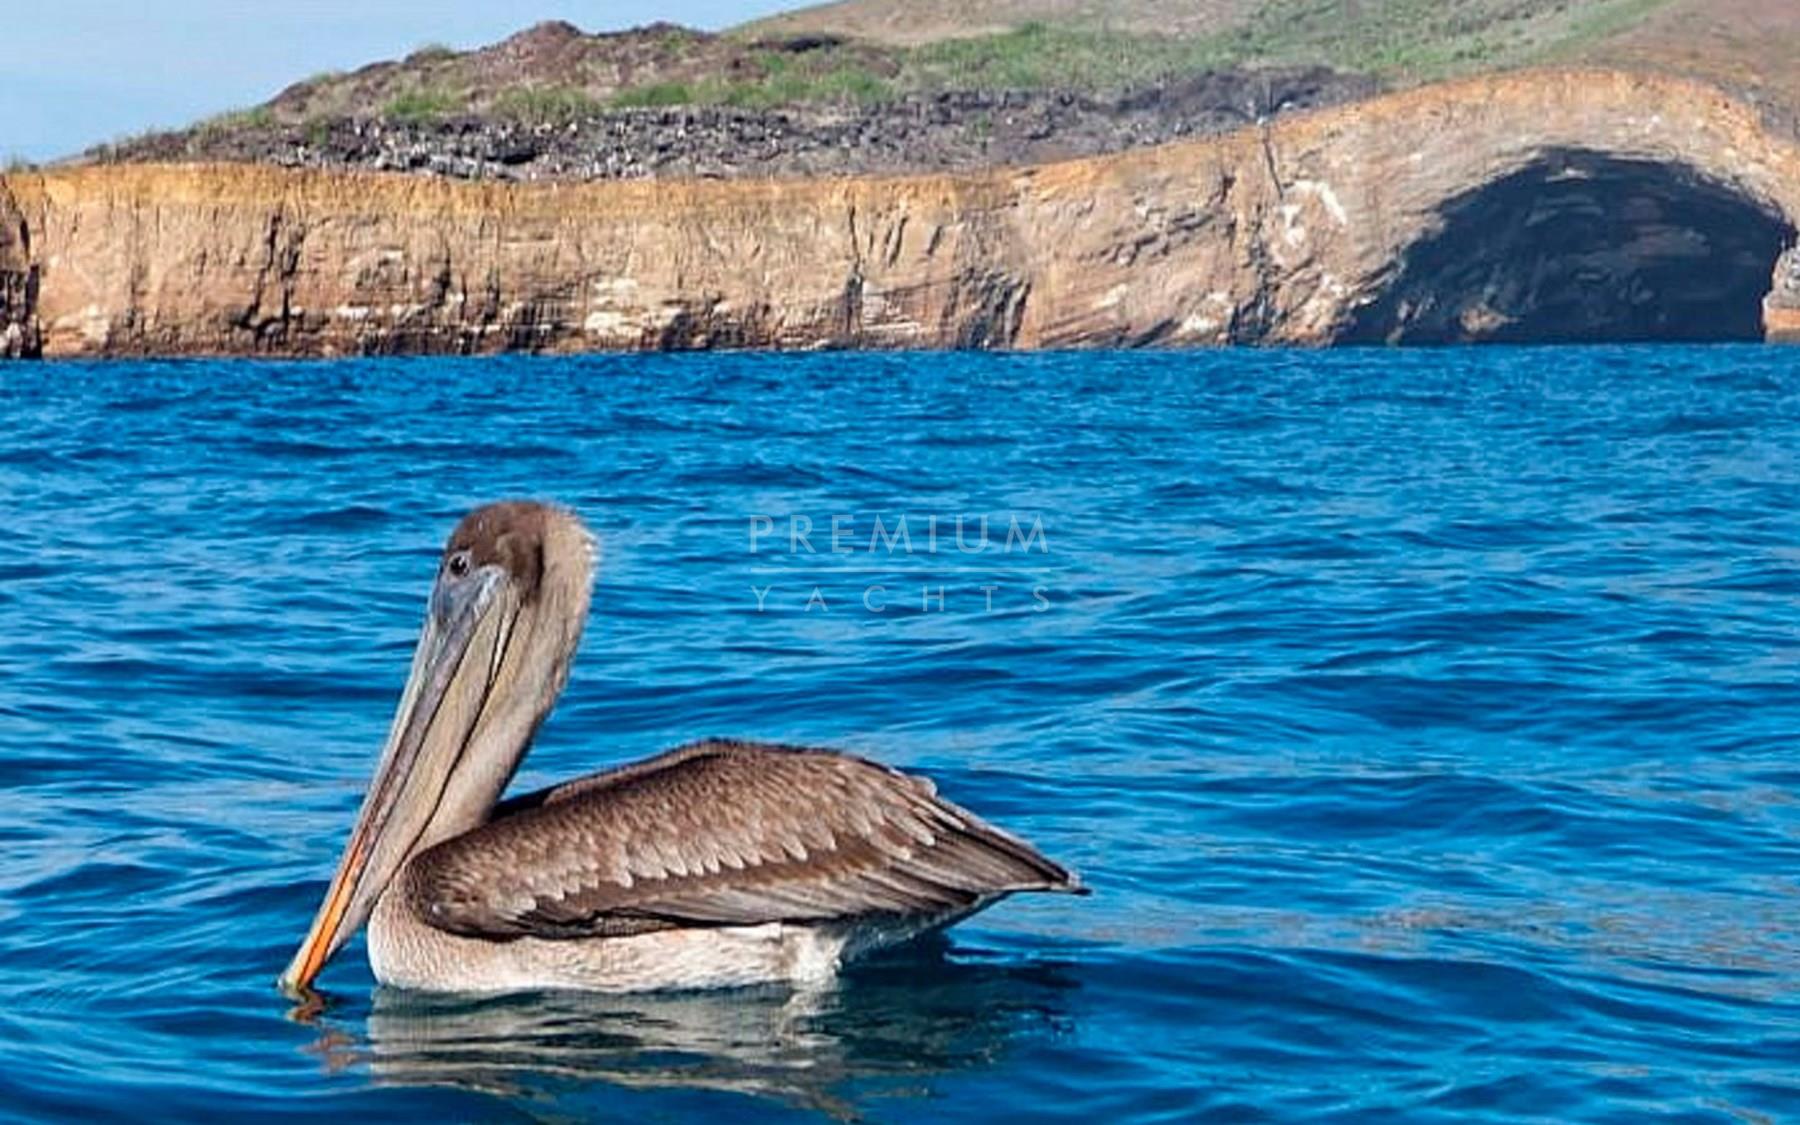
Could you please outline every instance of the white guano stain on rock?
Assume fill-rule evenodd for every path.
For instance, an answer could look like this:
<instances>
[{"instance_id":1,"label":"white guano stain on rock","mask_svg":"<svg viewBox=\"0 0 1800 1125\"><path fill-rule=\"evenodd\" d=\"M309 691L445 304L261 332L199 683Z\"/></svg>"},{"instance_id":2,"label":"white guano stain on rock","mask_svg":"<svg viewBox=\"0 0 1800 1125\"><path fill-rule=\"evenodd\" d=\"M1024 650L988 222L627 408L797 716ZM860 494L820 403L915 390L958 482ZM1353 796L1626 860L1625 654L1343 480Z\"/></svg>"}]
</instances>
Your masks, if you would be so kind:
<instances>
[{"instance_id":1,"label":"white guano stain on rock","mask_svg":"<svg viewBox=\"0 0 1800 1125\"><path fill-rule=\"evenodd\" d=\"M1290 190L1298 194L1316 198L1339 227L1349 226L1349 217L1334 189L1328 182L1300 179L1293 183Z\"/></svg>"}]
</instances>

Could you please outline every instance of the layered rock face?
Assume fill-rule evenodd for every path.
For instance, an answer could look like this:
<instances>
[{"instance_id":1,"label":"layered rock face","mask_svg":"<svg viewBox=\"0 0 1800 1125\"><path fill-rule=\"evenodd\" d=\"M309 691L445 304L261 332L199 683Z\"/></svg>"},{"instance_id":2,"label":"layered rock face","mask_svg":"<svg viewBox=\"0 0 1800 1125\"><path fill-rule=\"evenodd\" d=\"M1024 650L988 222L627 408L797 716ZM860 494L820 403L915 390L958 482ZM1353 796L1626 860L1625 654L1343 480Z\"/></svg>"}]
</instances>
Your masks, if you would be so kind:
<instances>
[{"instance_id":1,"label":"layered rock face","mask_svg":"<svg viewBox=\"0 0 1800 1125\"><path fill-rule=\"evenodd\" d=\"M1774 286L1765 304L1765 321L1768 337L1771 341L1800 344L1800 249L1790 249L1777 264Z\"/></svg>"},{"instance_id":2,"label":"layered rock face","mask_svg":"<svg viewBox=\"0 0 1800 1125\"><path fill-rule=\"evenodd\" d=\"M931 177L516 185L238 166L77 167L4 180L24 232L0 238L1 294L0 317L51 355L441 353L726 347L1049 347L1250 343L1319 344L1348 339L1530 339L1544 325L1583 324L1582 338L1660 338L1642 306L1685 301L1690 319L1727 300L1761 306L1776 259L1791 243L1800 205L1800 152L1764 130L1757 114L1708 87L1677 79L1596 71L1522 73L1426 88L1201 141L1034 168ZM1470 205L1507 216L1505 227L1528 233L1543 193L1518 184L1592 174L1586 159L1629 181L1617 194L1555 193L1565 229L1600 230L1575 241L1603 270L1565 263L1556 286L1518 286L1520 248L1551 261L1565 239L1474 240L1465 250L1501 264L1484 270L1440 249ZM1689 284L1693 276L1749 270L1756 283ZM1661 169L1652 190L1629 183L1644 168Z\"/></svg>"},{"instance_id":3,"label":"layered rock face","mask_svg":"<svg viewBox=\"0 0 1800 1125\"><path fill-rule=\"evenodd\" d=\"M37 296L37 275L31 252L29 226L9 191L0 182L0 358L33 357L40 353L35 310Z\"/></svg>"}]
</instances>

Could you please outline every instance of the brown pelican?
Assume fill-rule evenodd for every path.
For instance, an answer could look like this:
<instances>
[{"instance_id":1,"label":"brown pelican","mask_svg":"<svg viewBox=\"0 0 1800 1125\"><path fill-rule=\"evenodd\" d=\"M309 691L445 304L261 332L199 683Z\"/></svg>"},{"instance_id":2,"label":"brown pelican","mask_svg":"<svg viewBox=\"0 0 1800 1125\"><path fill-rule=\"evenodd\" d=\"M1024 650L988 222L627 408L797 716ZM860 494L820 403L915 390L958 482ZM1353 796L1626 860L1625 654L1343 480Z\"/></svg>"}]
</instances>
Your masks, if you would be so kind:
<instances>
[{"instance_id":1,"label":"brown pelican","mask_svg":"<svg viewBox=\"0 0 1800 1125\"><path fill-rule=\"evenodd\" d=\"M546 504L510 502L480 508L457 525L443 554L409 680L353 831L312 927L279 982L297 996L366 921L373 974L384 984L417 989L490 992L548 989L633 991L827 980L842 962L862 952L953 923L1016 891L1085 892L1076 877L1026 843L937 796L931 783L856 757L824 750L708 740L496 804L565 683L587 617L597 549L575 516Z\"/></svg>"}]
</instances>

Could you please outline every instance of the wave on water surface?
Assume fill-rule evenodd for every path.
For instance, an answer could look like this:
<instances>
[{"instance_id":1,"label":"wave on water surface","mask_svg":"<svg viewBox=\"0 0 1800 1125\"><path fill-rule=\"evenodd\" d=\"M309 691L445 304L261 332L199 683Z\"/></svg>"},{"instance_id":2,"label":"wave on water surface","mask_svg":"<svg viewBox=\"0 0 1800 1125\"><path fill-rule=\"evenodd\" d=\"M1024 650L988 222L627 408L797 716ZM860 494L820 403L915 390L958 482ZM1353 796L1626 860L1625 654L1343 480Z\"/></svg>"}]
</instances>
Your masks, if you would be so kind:
<instances>
[{"instance_id":1,"label":"wave on water surface","mask_svg":"<svg viewBox=\"0 0 1800 1125\"><path fill-rule=\"evenodd\" d=\"M0 1031L0 1105L32 1119L396 1116L507 1120L629 1114L757 1119L1036 1119L1783 1120L1800 1114L1800 826L1791 736L1800 726L1800 373L1783 350L1662 348L1154 355L696 357L10 366L0 382L0 485L10 532L0 571ZM325 1011L295 1021L271 983L310 918L386 729L443 535L475 503L518 494L578 508L606 546L587 645L520 784L571 776L707 734L838 745L934 777L942 790L1080 870L1095 896L1008 902L931 943L856 968L836 989L679 996L432 998L374 988L358 943L329 969ZM960 516L1042 523L1042 547L924 550L916 529ZM904 550L871 533L904 514L915 536Z\"/></svg>"}]
</instances>

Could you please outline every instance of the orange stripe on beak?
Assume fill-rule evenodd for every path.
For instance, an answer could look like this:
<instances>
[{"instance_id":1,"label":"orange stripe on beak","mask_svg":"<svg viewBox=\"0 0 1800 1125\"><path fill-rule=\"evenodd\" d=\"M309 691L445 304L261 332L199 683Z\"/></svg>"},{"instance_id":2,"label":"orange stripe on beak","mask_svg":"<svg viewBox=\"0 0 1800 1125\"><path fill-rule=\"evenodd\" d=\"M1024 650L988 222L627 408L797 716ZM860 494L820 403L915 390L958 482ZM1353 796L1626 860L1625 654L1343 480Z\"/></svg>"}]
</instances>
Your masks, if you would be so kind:
<instances>
[{"instance_id":1,"label":"orange stripe on beak","mask_svg":"<svg viewBox=\"0 0 1800 1125\"><path fill-rule=\"evenodd\" d=\"M349 906L353 889L368 857L368 846L364 834L359 832L348 848L310 931L278 982L282 990L292 996L298 996L309 988L334 950L335 939Z\"/></svg>"}]
</instances>

